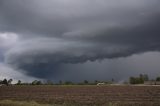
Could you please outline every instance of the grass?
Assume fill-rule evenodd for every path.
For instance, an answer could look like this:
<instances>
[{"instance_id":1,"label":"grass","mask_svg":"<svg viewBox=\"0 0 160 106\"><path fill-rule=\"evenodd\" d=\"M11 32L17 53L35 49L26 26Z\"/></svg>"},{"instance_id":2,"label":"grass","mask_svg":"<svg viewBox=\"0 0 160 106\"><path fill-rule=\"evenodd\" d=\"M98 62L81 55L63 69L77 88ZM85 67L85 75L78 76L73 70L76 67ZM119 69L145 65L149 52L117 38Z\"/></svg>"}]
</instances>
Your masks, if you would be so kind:
<instances>
[{"instance_id":1,"label":"grass","mask_svg":"<svg viewBox=\"0 0 160 106\"><path fill-rule=\"evenodd\" d=\"M56 104L40 104L34 101L20 101L6 100L0 100L0 106L83 106L79 104L70 103Z\"/></svg>"},{"instance_id":2,"label":"grass","mask_svg":"<svg viewBox=\"0 0 160 106\"><path fill-rule=\"evenodd\" d=\"M96 104L98 105L94 104L90 105L76 104L67 104L69 103L65 104L66 103L59 105L61 104L40 104L36 102L32 101L29 102L25 101L20 101L6 100L1 100L0 102L0 106L160 106L160 103L135 103L137 102L133 103L134 102L130 103L118 102L115 103L111 102L106 103L106 104L100 105Z\"/></svg>"},{"instance_id":3,"label":"grass","mask_svg":"<svg viewBox=\"0 0 160 106\"><path fill-rule=\"evenodd\" d=\"M52 105L42 104L38 104L38 103L33 101L29 102L23 101L17 101L7 100L3 100L1 101L0 102L0 106L50 106ZM52 106L54 106L53 104ZM55 106L56 106L56 105L55 104ZM57 106L58 106L58 105L57 104Z\"/></svg>"},{"instance_id":4,"label":"grass","mask_svg":"<svg viewBox=\"0 0 160 106\"><path fill-rule=\"evenodd\" d=\"M78 104L70 103L66 103L59 105L61 104L40 104L36 102L32 101L29 102L25 101L20 101L6 100L1 100L0 102L0 106L83 106L83 104ZM112 103L108 102L110 103L105 104L105 106L118 106L116 104ZM93 105L92 106L101 106L99 105L91 104ZM87 106L88 106L88 105L84 105ZM92 105L89 105L90 106Z\"/></svg>"}]
</instances>

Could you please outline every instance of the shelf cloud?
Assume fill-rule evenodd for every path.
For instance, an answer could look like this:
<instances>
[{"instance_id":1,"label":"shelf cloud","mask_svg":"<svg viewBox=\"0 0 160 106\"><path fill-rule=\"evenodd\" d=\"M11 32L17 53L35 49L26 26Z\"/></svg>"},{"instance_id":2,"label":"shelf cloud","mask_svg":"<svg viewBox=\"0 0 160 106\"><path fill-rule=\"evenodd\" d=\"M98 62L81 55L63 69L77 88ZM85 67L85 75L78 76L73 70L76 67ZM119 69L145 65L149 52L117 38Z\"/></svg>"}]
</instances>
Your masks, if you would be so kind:
<instances>
[{"instance_id":1,"label":"shelf cloud","mask_svg":"<svg viewBox=\"0 0 160 106\"><path fill-rule=\"evenodd\" d=\"M39 78L44 78L46 79L50 77L61 76L62 73L64 73L62 66L69 64L84 64L88 62L95 62L98 60L110 59L114 59L131 56L137 54L149 52L159 52L160 48L160 6L159 8L160 0L123 0L119 1L115 0L56 0L33 0L35 1L29 0L25 1L17 0L11 1L1 0L0 5L0 60L6 64L8 64L12 67L17 70L22 71L27 75Z\"/></svg>"}]
</instances>

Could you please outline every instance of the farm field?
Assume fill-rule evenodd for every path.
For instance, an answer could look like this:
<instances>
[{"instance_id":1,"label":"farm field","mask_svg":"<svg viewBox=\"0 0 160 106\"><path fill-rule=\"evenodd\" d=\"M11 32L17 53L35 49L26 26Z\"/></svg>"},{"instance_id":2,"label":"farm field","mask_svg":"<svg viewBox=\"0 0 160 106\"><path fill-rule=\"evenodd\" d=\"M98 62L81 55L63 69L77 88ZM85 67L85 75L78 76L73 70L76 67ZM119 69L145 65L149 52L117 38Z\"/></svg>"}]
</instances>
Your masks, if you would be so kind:
<instances>
[{"instance_id":1,"label":"farm field","mask_svg":"<svg viewBox=\"0 0 160 106\"><path fill-rule=\"evenodd\" d=\"M9 105L2 105L1 103L7 100L18 101L32 101L36 102L40 104L56 104L51 106L160 106L160 86L91 86L87 85L81 86L76 85L70 86L52 86L42 85L40 86L1 86L0 89L0 106L11 106ZM18 105L16 106L20 106L22 105ZM38 105L34 105L32 106L36 106ZM44 105L40 105L38 106L42 106Z\"/></svg>"}]
</instances>

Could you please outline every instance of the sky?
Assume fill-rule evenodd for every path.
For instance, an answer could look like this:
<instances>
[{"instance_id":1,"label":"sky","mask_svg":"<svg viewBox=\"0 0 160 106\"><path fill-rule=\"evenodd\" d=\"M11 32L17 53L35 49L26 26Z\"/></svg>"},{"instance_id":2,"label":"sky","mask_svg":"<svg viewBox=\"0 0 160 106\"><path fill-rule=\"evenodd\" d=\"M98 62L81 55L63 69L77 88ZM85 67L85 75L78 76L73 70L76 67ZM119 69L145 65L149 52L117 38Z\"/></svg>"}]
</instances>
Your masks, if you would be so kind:
<instances>
[{"instance_id":1,"label":"sky","mask_svg":"<svg viewBox=\"0 0 160 106\"><path fill-rule=\"evenodd\" d=\"M160 76L160 32L160 0L22 0L0 0L0 78L12 78L16 80L29 81L36 79L59 81L60 80L80 81L87 80L110 80L113 78L118 81L123 81L132 76L136 76L140 74L148 74L150 78L155 78L156 76Z\"/></svg>"}]
</instances>

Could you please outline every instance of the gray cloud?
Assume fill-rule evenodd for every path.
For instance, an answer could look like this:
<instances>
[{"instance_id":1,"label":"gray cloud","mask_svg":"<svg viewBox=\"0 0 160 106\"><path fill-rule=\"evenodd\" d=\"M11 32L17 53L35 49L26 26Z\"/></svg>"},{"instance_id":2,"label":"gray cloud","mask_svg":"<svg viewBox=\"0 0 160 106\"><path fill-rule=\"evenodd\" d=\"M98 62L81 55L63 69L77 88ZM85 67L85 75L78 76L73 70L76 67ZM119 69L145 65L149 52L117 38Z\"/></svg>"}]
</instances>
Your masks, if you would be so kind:
<instances>
[{"instance_id":1,"label":"gray cloud","mask_svg":"<svg viewBox=\"0 0 160 106\"><path fill-rule=\"evenodd\" d=\"M19 45L14 48L13 47L10 51L9 50L5 56L5 61L10 64L16 68L19 68L24 70L28 70L28 74L32 74L37 76L35 77L42 77L41 75L45 76L44 75L45 72L47 74L46 77L50 74L50 71L54 71L54 73L56 73L57 67L62 64L66 64L73 63L71 64L82 63L89 61L87 60L94 61L98 59L110 58L114 58L122 56L127 56L123 54L128 51L128 47L127 46L115 45L108 44L104 45L100 43L93 43L78 41L74 41L58 39L44 38L38 38L40 39L35 38L37 39L28 40L18 44ZM40 74L36 74L37 72ZM39 73L43 73L43 74L41 74Z\"/></svg>"},{"instance_id":2,"label":"gray cloud","mask_svg":"<svg viewBox=\"0 0 160 106\"><path fill-rule=\"evenodd\" d=\"M108 58L110 59L129 56L150 51L160 51L160 29L159 31L160 25L160 6L159 8L160 1L156 0L133 0L123 0L119 1L113 0L91 0L93 1L87 0L84 1L80 0L60 0L62 1L55 0L49 1L51 0L42 1L44 0L38 0L30 1L32 0L23 1L19 0L11 1L1 0L0 7L0 31L4 33L7 32L12 32L17 34L18 39L15 44L7 49L5 53L0 53L1 54L5 54L5 62L17 69L25 71L27 75L34 76L40 78L46 78L54 76L61 76L62 73L64 73L63 68L60 68L65 64L74 64L85 63L89 61L104 60L102 59Z\"/></svg>"},{"instance_id":3,"label":"gray cloud","mask_svg":"<svg viewBox=\"0 0 160 106\"><path fill-rule=\"evenodd\" d=\"M24 1L19 0L13 1L8 1L2 0L1 3L0 10L1 16L1 20L0 22L2 27L1 29L20 32L26 32L37 33L40 35L60 36L64 33L77 30L91 29L95 28L100 27L100 28L105 26L110 27L116 25L114 26L120 25L118 26L130 25L135 24L148 19L148 17L152 17L152 14L156 14L156 12L159 12L159 1L155 0L152 1L148 0L140 0L142 1L134 0L136 1L131 0L113 1L107 0L96 1L98 0L89 1L91 0L84 1L76 0L78 1L70 0L65 1L63 0L62 1L52 0L53 1L48 0L44 2L43 0L39 0L31 1L32 0Z\"/></svg>"}]
</instances>

